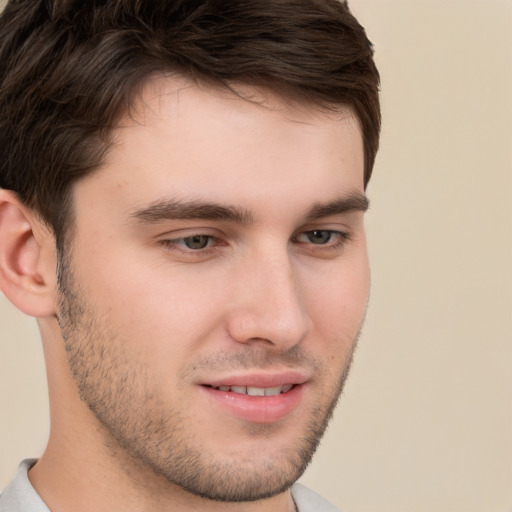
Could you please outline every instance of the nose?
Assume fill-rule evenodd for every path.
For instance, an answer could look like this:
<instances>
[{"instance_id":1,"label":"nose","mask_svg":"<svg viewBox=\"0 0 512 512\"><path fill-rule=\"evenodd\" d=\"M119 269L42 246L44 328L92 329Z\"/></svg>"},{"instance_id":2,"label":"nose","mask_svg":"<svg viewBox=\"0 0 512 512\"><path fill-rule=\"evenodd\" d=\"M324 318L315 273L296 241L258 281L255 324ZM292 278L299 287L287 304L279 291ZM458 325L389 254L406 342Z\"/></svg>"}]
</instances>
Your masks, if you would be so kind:
<instances>
[{"instance_id":1,"label":"nose","mask_svg":"<svg viewBox=\"0 0 512 512\"><path fill-rule=\"evenodd\" d=\"M241 264L234 283L231 307L228 315L227 326L230 336L239 343L265 343L283 351L301 343L311 328L311 322L306 306L306 297L301 285L299 274L287 252L283 250L281 254L265 255L261 251Z\"/></svg>"}]
</instances>

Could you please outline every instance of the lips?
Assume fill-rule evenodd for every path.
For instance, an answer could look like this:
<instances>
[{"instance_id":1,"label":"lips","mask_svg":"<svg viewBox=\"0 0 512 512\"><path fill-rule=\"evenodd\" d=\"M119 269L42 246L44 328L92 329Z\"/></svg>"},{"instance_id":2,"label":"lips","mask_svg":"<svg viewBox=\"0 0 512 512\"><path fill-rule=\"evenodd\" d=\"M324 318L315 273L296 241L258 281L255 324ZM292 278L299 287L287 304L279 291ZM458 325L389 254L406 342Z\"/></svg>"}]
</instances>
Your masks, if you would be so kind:
<instances>
[{"instance_id":1,"label":"lips","mask_svg":"<svg viewBox=\"0 0 512 512\"><path fill-rule=\"evenodd\" d=\"M251 372L239 373L210 379L206 378L199 384L218 389L228 387L235 392L247 393L245 391L232 389L234 388L249 388L265 389L290 386L303 384L311 378L310 374L303 371L287 369L284 370Z\"/></svg>"}]
</instances>

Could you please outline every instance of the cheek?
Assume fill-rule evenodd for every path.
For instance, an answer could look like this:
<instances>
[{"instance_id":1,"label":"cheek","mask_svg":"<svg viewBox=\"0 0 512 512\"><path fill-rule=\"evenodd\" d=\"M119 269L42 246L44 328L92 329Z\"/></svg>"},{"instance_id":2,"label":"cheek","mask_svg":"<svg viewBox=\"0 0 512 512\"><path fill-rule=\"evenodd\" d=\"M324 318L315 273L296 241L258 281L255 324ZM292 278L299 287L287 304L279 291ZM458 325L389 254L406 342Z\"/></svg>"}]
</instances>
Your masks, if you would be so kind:
<instances>
[{"instance_id":1,"label":"cheek","mask_svg":"<svg viewBox=\"0 0 512 512\"><path fill-rule=\"evenodd\" d=\"M163 361L168 365L170 361L178 361L189 356L195 348L217 329L221 322L223 287L226 281L212 273L207 273L192 269L185 270L181 267L164 264L149 264L141 258L136 257L136 252L132 251L125 254L118 252L115 261L104 260L101 266L92 264L85 266L85 276L80 276L87 285L87 295L98 313L103 313L108 320L109 326L123 341L125 348L138 358L157 366Z\"/></svg>"},{"instance_id":2,"label":"cheek","mask_svg":"<svg viewBox=\"0 0 512 512\"><path fill-rule=\"evenodd\" d=\"M348 345L352 346L358 334L365 316L369 292L369 269L366 257L361 257L348 264L341 263L338 267L329 269L321 278L317 275L306 281L309 290L307 307L314 324L314 328L319 338L332 345L335 350L346 350Z\"/></svg>"}]
</instances>

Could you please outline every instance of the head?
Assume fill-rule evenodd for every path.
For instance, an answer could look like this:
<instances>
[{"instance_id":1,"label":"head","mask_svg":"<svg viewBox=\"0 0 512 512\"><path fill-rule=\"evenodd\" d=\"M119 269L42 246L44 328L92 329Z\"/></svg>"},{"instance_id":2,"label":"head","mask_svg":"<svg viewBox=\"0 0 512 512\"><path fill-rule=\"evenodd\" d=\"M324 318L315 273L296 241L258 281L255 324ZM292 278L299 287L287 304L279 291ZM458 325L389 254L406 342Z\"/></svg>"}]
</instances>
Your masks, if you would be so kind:
<instances>
[{"instance_id":1,"label":"head","mask_svg":"<svg viewBox=\"0 0 512 512\"><path fill-rule=\"evenodd\" d=\"M299 477L311 458L341 392L364 315L368 290L368 273L362 216L367 205L364 195L377 151L380 123L377 75L370 42L346 5L335 0L156 2L125 0L96 2L11 0L1 17L0 41L0 187L10 192L56 248L54 309L40 315L44 333L65 357L74 393L116 456L185 490L210 499L232 501L261 499L281 492ZM252 393L277 396L248 397Z\"/></svg>"}]
</instances>

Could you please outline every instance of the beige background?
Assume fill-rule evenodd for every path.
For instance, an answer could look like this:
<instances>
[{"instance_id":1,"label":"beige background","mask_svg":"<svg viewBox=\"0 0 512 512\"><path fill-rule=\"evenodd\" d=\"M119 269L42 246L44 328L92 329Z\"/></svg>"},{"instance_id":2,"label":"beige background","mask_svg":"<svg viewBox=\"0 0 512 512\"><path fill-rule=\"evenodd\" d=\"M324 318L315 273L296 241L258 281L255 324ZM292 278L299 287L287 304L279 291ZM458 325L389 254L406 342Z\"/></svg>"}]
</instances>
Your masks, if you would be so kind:
<instances>
[{"instance_id":1,"label":"beige background","mask_svg":"<svg viewBox=\"0 0 512 512\"><path fill-rule=\"evenodd\" d=\"M368 225L373 273L371 309L351 376L336 417L304 481L348 512L512 512L512 2L496 0L476 1L352 0L351 5L375 43L382 76L384 126L382 146L369 192L372 202ZM22 317L0 295L0 488L8 482L20 458L41 454L48 431L47 402L42 354L34 321Z\"/></svg>"}]
</instances>

